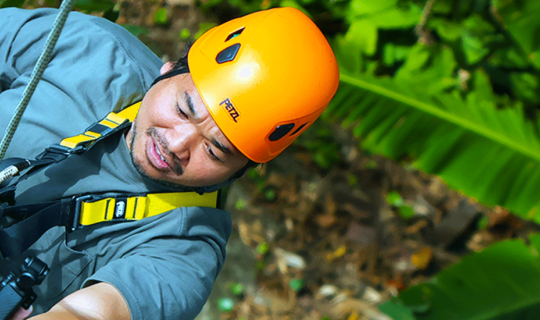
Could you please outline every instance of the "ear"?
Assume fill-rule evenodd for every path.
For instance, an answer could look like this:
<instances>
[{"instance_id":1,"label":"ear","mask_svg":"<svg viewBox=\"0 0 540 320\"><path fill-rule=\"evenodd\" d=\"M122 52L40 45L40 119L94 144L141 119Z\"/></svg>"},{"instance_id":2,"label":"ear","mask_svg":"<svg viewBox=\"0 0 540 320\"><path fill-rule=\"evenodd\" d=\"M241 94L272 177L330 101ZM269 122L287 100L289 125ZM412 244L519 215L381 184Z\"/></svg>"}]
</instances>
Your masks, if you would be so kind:
<instances>
[{"instance_id":1,"label":"ear","mask_svg":"<svg viewBox=\"0 0 540 320\"><path fill-rule=\"evenodd\" d=\"M160 74L163 75L172 70L174 66L174 62L168 61L170 62L166 62L160 69Z\"/></svg>"}]
</instances>

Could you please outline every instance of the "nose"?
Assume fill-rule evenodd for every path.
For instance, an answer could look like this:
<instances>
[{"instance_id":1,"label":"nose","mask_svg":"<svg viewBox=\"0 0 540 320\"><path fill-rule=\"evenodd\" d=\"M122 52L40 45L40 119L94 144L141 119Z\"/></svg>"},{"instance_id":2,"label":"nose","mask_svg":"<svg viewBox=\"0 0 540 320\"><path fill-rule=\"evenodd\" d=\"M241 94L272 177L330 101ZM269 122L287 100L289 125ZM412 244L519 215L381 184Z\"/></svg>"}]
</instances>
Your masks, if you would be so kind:
<instances>
[{"instance_id":1,"label":"nose","mask_svg":"<svg viewBox=\"0 0 540 320\"><path fill-rule=\"evenodd\" d=\"M196 141L197 134L197 130L193 125L189 124L174 126L173 131L169 140L169 148L171 152L185 164L184 162L189 161L190 155Z\"/></svg>"}]
</instances>

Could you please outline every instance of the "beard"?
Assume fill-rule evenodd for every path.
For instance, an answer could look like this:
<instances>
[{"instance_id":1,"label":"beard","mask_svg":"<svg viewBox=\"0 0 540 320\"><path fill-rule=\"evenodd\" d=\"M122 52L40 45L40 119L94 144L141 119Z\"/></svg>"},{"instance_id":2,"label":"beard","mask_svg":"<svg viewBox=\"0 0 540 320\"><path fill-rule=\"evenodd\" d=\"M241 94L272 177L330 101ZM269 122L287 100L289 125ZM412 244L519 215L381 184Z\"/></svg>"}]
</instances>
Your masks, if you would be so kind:
<instances>
[{"instance_id":1,"label":"beard","mask_svg":"<svg viewBox=\"0 0 540 320\"><path fill-rule=\"evenodd\" d=\"M143 177L152 181L157 182L164 185L168 187L185 187L179 184L175 184L166 180L154 178L149 175L144 169L137 159L136 159L134 151L135 147L135 143L138 133L136 119L131 126L132 133L130 141L128 142L129 146L130 153L130 157L133 164L138 173L142 175ZM153 129L151 128L149 131Z\"/></svg>"}]
</instances>

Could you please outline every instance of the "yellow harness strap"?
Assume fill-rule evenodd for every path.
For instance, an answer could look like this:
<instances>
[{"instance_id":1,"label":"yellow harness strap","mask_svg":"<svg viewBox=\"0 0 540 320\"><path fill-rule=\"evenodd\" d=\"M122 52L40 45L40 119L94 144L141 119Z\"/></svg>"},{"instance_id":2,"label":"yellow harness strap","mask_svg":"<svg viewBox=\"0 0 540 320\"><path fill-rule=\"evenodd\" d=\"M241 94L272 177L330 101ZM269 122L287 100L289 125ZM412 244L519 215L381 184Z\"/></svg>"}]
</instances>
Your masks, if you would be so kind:
<instances>
[{"instance_id":1,"label":"yellow harness strap","mask_svg":"<svg viewBox=\"0 0 540 320\"><path fill-rule=\"evenodd\" d=\"M124 198L106 198L95 201L82 201L80 207L80 215L77 227L92 225L96 223L114 220L138 220L156 215L181 207L191 207L195 206L216 208L218 205L218 191L200 195L194 192L162 193L151 193L140 196L135 196Z\"/></svg>"},{"instance_id":2,"label":"yellow harness strap","mask_svg":"<svg viewBox=\"0 0 540 320\"><path fill-rule=\"evenodd\" d=\"M135 118L138 112L141 102L138 102L128 107L117 113L113 112L109 113L106 117L88 128L84 133L71 137L63 139L59 144L72 150L79 146L89 146L93 141L97 140L107 133L108 133L127 122L132 122Z\"/></svg>"},{"instance_id":3,"label":"yellow harness strap","mask_svg":"<svg viewBox=\"0 0 540 320\"><path fill-rule=\"evenodd\" d=\"M215 208L219 206L218 201L219 191L200 195L194 192L160 193L149 193L145 195L130 196L122 195L118 197L103 198L96 200L94 196L80 197L76 206L73 224L74 229L79 227L92 225L101 222L116 220L138 220L157 215L181 207L187 207L198 206ZM61 140L60 145L69 149L88 148L101 138L114 132L118 127L134 120L138 112L141 101L117 113L111 112L105 118L89 127L84 133Z\"/></svg>"}]
</instances>

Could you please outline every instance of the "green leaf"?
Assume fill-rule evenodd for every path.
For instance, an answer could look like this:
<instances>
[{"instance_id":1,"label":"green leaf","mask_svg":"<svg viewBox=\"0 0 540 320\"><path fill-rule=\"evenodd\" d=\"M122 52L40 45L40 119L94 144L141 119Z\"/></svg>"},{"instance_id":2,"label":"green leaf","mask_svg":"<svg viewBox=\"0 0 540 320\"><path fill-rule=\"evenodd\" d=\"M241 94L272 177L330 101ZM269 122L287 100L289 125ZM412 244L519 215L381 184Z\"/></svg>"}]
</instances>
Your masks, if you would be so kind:
<instances>
[{"instance_id":1,"label":"green leaf","mask_svg":"<svg viewBox=\"0 0 540 320\"><path fill-rule=\"evenodd\" d=\"M516 73L510 73L511 84L512 83L514 90L518 97L524 101L531 103L536 104L540 103L540 79L538 75L534 75L530 73Z\"/></svg>"},{"instance_id":2,"label":"green leaf","mask_svg":"<svg viewBox=\"0 0 540 320\"><path fill-rule=\"evenodd\" d=\"M538 18L538 12L540 12L540 1L531 0L527 1L521 0L493 0L492 2L495 9L502 20L503 23L513 38L521 47L526 56L535 67L540 69L540 40L538 36L540 33L540 21Z\"/></svg>"},{"instance_id":3,"label":"green leaf","mask_svg":"<svg viewBox=\"0 0 540 320\"><path fill-rule=\"evenodd\" d=\"M256 249L256 252L262 255L266 254L269 250L269 246L267 242L262 242L264 243L259 244Z\"/></svg>"},{"instance_id":4,"label":"green leaf","mask_svg":"<svg viewBox=\"0 0 540 320\"><path fill-rule=\"evenodd\" d=\"M304 286L304 280L302 279L291 279L289 284L290 284L291 289L296 292L300 291Z\"/></svg>"},{"instance_id":5,"label":"green leaf","mask_svg":"<svg viewBox=\"0 0 540 320\"><path fill-rule=\"evenodd\" d=\"M143 27L136 25L126 24L122 24L124 25L120 25L126 29L135 36L146 35L149 33L149 30Z\"/></svg>"},{"instance_id":6,"label":"green leaf","mask_svg":"<svg viewBox=\"0 0 540 320\"><path fill-rule=\"evenodd\" d=\"M400 8L394 8L378 13L374 15L368 19L369 22L374 24L382 29L399 29L406 28L414 26L419 23L421 19L422 11L418 6L411 5L407 10Z\"/></svg>"},{"instance_id":7,"label":"green leaf","mask_svg":"<svg viewBox=\"0 0 540 320\"><path fill-rule=\"evenodd\" d=\"M380 1L362 0L353 0L350 4L350 9L346 18L351 24L357 23L361 21L375 28L392 29L397 29L411 27L420 22L422 14L422 9L418 6L411 4L407 6L396 6L397 0L384 0Z\"/></svg>"},{"instance_id":8,"label":"green leaf","mask_svg":"<svg viewBox=\"0 0 540 320\"><path fill-rule=\"evenodd\" d=\"M239 199L236 201L235 208L238 210L242 210L246 208L248 203L245 199Z\"/></svg>"},{"instance_id":9,"label":"green leaf","mask_svg":"<svg viewBox=\"0 0 540 320\"><path fill-rule=\"evenodd\" d=\"M403 292L397 297L382 305L379 309L396 319L438 320L443 319L447 320L514 319L536 319L540 311L540 258L538 254L540 250L540 235L531 235L531 246L527 246L520 240L510 240L495 244L478 253L463 258L460 262L436 275L428 282L410 288Z\"/></svg>"},{"instance_id":10,"label":"green leaf","mask_svg":"<svg viewBox=\"0 0 540 320\"><path fill-rule=\"evenodd\" d=\"M418 43L412 47L405 63L398 71L395 76L395 80L408 85L415 86L422 89L424 95L430 95L437 94L441 92L457 85L458 81L454 75L457 64L454 58L452 51L448 47L442 46L428 46Z\"/></svg>"},{"instance_id":11,"label":"green leaf","mask_svg":"<svg viewBox=\"0 0 540 320\"><path fill-rule=\"evenodd\" d=\"M105 12L104 11L103 17L108 20L112 22L116 22L118 19L120 15L120 12L118 11L113 10L115 9L111 9Z\"/></svg>"},{"instance_id":12,"label":"green leaf","mask_svg":"<svg viewBox=\"0 0 540 320\"><path fill-rule=\"evenodd\" d=\"M389 192L386 199L389 204L393 206L399 207L403 205L404 203L404 201L399 193L395 191L390 191L392 192Z\"/></svg>"},{"instance_id":13,"label":"green leaf","mask_svg":"<svg viewBox=\"0 0 540 320\"><path fill-rule=\"evenodd\" d=\"M490 48L493 44L501 42L504 40L503 36L495 33L494 27L479 15L473 14L463 22L462 42L463 52L468 63L472 64L476 63L490 53Z\"/></svg>"},{"instance_id":14,"label":"green leaf","mask_svg":"<svg viewBox=\"0 0 540 320\"><path fill-rule=\"evenodd\" d=\"M190 38L191 37L191 33L188 28L183 28L180 32L179 36L181 37L179 38L185 40Z\"/></svg>"},{"instance_id":15,"label":"green leaf","mask_svg":"<svg viewBox=\"0 0 540 320\"><path fill-rule=\"evenodd\" d=\"M349 74L346 68L341 68L341 86L327 111L353 130L354 134L362 138L362 146L369 150L395 159L412 158L416 167L429 173L439 175L452 187L462 191L487 205L502 205L525 218L540 222L538 189L540 191L540 140L536 132L540 123L527 121L519 109L494 109L493 103L479 104L464 101L458 96L442 93L430 97L425 95L423 87L412 86L404 82L393 82L389 79L379 79L369 76Z\"/></svg>"},{"instance_id":16,"label":"green leaf","mask_svg":"<svg viewBox=\"0 0 540 320\"><path fill-rule=\"evenodd\" d=\"M383 61L385 65L391 66L397 62L405 60L409 55L411 51L411 47L395 45L391 43L387 43L384 47L383 52Z\"/></svg>"},{"instance_id":17,"label":"green leaf","mask_svg":"<svg viewBox=\"0 0 540 320\"><path fill-rule=\"evenodd\" d=\"M519 47L514 46L509 48L506 50L496 50L490 59L491 63L496 66L500 66L508 68L527 68L530 62L522 56L519 51Z\"/></svg>"},{"instance_id":18,"label":"green leaf","mask_svg":"<svg viewBox=\"0 0 540 320\"><path fill-rule=\"evenodd\" d=\"M73 4L74 8L76 8L82 10L86 12L103 12L108 11L113 9L115 5L115 3L109 0L75 0Z\"/></svg>"},{"instance_id":19,"label":"green leaf","mask_svg":"<svg viewBox=\"0 0 540 320\"><path fill-rule=\"evenodd\" d=\"M25 0L0 0L0 8L14 7L21 8L22 8L25 2Z\"/></svg>"},{"instance_id":20,"label":"green leaf","mask_svg":"<svg viewBox=\"0 0 540 320\"><path fill-rule=\"evenodd\" d=\"M469 94L467 98L472 100L469 103L478 105L482 104L489 108L489 106L493 107L496 99L489 77L484 70L480 69L476 69L474 73L473 80L473 87Z\"/></svg>"},{"instance_id":21,"label":"green leaf","mask_svg":"<svg viewBox=\"0 0 540 320\"><path fill-rule=\"evenodd\" d=\"M463 27L460 23L445 19L439 19L435 17L429 20L428 21L428 26L436 30L438 35L443 39L447 41L454 41L458 40L461 36L463 31Z\"/></svg>"},{"instance_id":22,"label":"green leaf","mask_svg":"<svg viewBox=\"0 0 540 320\"><path fill-rule=\"evenodd\" d=\"M485 45L478 37L472 36L468 34L463 34L462 40L463 50L468 63L473 64L480 60L489 53L489 49Z\"/></svg>"},{"instance_id":23,"label":"green leaf","mask_svg":"<svg viewBox=\"0 0 540 320\"><path fill-rule=\"evenodd\" d=\"M412 207L408 206L402 206L400 207L399 207L398 211L401 217L407 220L408 219L412 218L415 214L414 210Z\"/></svg>"},{"instance_id":24,"label":"green leaf","mask_svg":"<svg viewBox=\"0 0 540 320\"><path fill-rule=\"evenodd\" d=\"M489 219L488 216L484 215L483 215L481 219L479 221L478 220L477 227L479 230L486 229L489 223Z\"/></svg>"},{"instance_id":25,"label":"green leaf","mask_svg":"<svg viewBox=\"0 0 540 320\"><path fill-rule=\"evenodd\" d=\"M168 12L167 8L159 8L154 14L154 22L157 24L164 25L162 24L167 24L169 20L168 19Z\"/></svg>"},{"instance_id":26,"label":"green leaf","mask_svg":"<svg viewBox=\"0 0 540 320\"><path fill-rule=\"evenodd\" d=\"M398 302L394 302L392 303L385 303L379 306L379 309L384 313L391 317L392 319L396 320L400 319L401 320L415 320L415 318L411 309L404 306Z\"/></svg>"},{"instance_id":27,"label":"green leaf","mask_svg":"<svg viewBox=\"0 0 540 320\"><path fill-rule=\"evenodd\" d=\"M264 195L267 200L269 201L273 201L275 200L277 195L276 194L275 190L271 188L266 188L264 191Z\"/></svg>"},{"instance_id":28,"label":"green leaf","mask_svg":"<svg viewBox=\"0 0 540 320\"><path fill-rule=\"evenodd\" d=\"M218 308L223 312L229 312L233 310L235 304L233 300L229 298L222 298L218 300Z\"/></svg>"},{"instance_id":29,"label":"green leaf","mask_svg":"<svg viewBox=\"0 0 540 320\"><path fill-rule=\"evenodd\" d=\"M383 0L379 1L363 0L352 0L350 4L349 13L351 17L366 15L372 14L388 9L393 8L396 4L398 0Z\"/></svg>"},{"instance_id":30,"label":"green leaf","mask_svg":"<svg viewBox=\"0 0 540 320\"><path fill-rule=\"evenodd\" d=\"M233 294L237 296L239 296L243 294L244 292L244 286L240 283L234 283L231 287L230 289Z\"/></svg>"},{"instance_id":31,"label":"green leaf","mask_svg":"<svg viewBox=\"0 0 540 320\"><path fill-rule=\"evenodd\" d=\"M453 9L452 4L454 2L450 1L434 1L433 4L431 11L434 15L435 13L440 14L449 14L451 13Z\"/></svg>"},{"instance_id":32,"label":"green leaf","mask_svg":"<svg viewBox=\"0 0 540 320\"><path fill-rule=\"evenodd\" d=\"M347 32L344 39L346 46L351 47L358 45L360 51L368 55L372 55L375 53L377 45L377 38L378 38L376 26L372 24L366 20L357 20L352 23ZM357 40L362 39L362 42ZM358 52L357 50L353 50L357 52Z\"/></svg>"}]
</instances>

